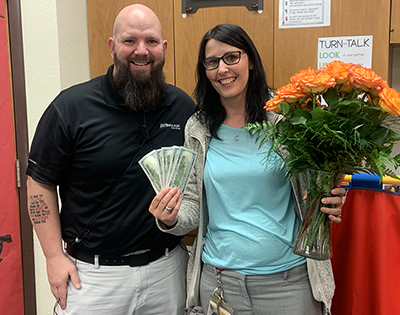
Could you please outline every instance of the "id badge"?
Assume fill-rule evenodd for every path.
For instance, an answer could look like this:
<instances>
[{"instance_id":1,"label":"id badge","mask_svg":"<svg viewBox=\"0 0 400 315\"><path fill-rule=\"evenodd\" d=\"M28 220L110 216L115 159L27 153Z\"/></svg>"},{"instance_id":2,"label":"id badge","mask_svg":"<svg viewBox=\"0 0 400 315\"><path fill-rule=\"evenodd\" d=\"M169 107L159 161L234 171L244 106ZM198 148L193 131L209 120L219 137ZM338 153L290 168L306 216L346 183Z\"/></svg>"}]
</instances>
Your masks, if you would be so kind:
<instances>
[{"instance_id":1,"label":"id badge","mask_svg":"<svg viewBox=\"0 0 400 315\"><path fill-rule=\"evenodd\" d=\"M214 294L211 294L208 309L206 315L232 315L234 312L233 308L227 303L219 296L215 296Z\"/></svg>"}]
</instances>

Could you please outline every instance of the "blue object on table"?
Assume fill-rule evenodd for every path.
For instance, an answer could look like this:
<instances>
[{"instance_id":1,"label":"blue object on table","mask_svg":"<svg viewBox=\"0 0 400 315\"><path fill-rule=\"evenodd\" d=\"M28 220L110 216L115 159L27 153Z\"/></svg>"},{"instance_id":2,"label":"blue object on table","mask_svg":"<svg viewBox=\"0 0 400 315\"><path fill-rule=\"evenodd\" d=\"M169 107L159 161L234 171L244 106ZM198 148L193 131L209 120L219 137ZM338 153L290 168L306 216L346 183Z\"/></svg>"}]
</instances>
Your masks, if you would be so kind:
<instances>
[{"instance_id":1,"label":"blue object on table","mask_svg":"<svg viewBox=\"0 0 400 315\"><path fill-rule=\"evenodd\" d=\"M351 183L350 187L346 187L349 188L367 188L378 189L382 189L382 182L380 182L380 176L379 176L375 174L353 174L352 176Z\"/></svg>"}]
</instances>

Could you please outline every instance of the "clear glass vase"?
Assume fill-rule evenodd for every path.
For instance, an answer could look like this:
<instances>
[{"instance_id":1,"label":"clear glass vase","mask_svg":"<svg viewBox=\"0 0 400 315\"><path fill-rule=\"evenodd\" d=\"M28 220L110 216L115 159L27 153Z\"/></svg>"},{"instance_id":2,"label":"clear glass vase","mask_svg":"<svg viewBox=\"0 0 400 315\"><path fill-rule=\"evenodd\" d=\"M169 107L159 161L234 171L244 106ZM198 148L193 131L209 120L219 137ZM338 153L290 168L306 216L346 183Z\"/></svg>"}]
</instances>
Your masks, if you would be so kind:
<instances>
[{"instance_id":1,"label":"clear glass vase","mask_svg":"<svg viewBox=\"0 0 400 315\"><path fill-rule=\"evenodd\" d=\"M307 209L304 218L303 224L301 228L293 250L294 253L309 258L317 260L326 260L331 258L332 254L331 231L331 221L328 215L320 211L321 206L328 207L332 205L324 205L320 202L322 198L331 196L331 190L339 185L342 175L337 173L313 170L310 170L310 186L307 195Z\"/></svg>"}]
</instances>

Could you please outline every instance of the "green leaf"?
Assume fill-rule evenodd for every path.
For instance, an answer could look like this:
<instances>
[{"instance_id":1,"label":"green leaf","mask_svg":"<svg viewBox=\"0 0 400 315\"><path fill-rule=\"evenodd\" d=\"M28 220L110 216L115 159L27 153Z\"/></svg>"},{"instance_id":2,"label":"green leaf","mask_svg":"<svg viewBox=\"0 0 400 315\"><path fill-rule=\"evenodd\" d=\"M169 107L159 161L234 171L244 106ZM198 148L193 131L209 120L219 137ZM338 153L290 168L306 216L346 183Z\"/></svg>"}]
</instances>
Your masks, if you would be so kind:
<instances>
[{"instance_id":1,"label":"green leaf","mask_svg":"<svg viewBox=\"0 0 400 315\"><path fill-rule=\"evenodd\" d=\"M380 128L371 134L371 141L377 145L380 146L384 145L390 139L392 135L391 136L392 131L386 128L382 127Z\"/></svg>"},{"instance_id":2,"label":"green leaf","mask_svg":"<svg viewBox=\"0 0 400 315\"><path fill-rule=\"evenodd\" d=\"M330 112L319 107L317 107L312 111L311 116L312 114L312 120L319 120L323 121L326 119L333 118L334 114Z\"/></svg>"},{"instance_id":3,"label":"green leaf","mask_svg":"<svg viewBox=\"0 0 400 315\"><path fill-rule=\"evenodd\" d=\"M311 118L310 114L306 111L300 109L293 111L293 115L291 119L293 125L297 125L301 124L305 125L307 121Z\"/></svg>"},{"instance_id":4,"label":"green leaf","mask_svg":"<svg viewBox=\"0 0 400 315\"><path fill-rule=\"evenodd\" d=\"M282 110L283 114L283 115L287 115L291 112L292 108L291 105L285 102L283 102L279 104L278 107L279 108Z\"/></svg>"},{"instance_id":5,"label":"green leaf","mask_svg":"<svg viewBox=\"0 0 400 315\"><path fill-rule=\"evenodd\" d=\"M360 101L344 101L337 105L337 113L346 115L348 114L351 116L355 115L361 112L362 104Z\"/></svg>"},{"instance_id":6,"label":"green leaf","mask_svg":"<svg viewBox=\"0 0 400 315\"><path fill-rule=\"evenodd\" d=\"M364 106L363 109L363 111L367 113L371 116L376 116L374 115L378 116L380 115L382 111L378 108L376 108L369 106Z\"/></svg>"},{"instance_id":7,"label":"green leaf","mask_svg":"<svg viewBox=\"0 0 400 315\"><path fill-rule=\"evenodd\" d=\"M339 96L334 88L329 88L323 95L323 97L325 101L328 105L328 106L332 107L336 106L339 102L340 99Z\"/></svg>"},{"instance_id":8,"label":"green leaf","mask_svg":"<svg viewBox=\"0 0 400 315\"><path fill-rule=\"evenodd\" d=\"M251 132L251 134L254 134L256 130L256 128L258 128L259 123L257 122L255 123L248 123L241 127L243 129L248 132Z\"/></svg>"},{"instance_id":9,"label":"green leaf","mask_svg":"<svg viewBox=\"0 0 400 315\"><path fill-rule=\"evenodd\" d=\"M394 141L399 141L400 139L400 134L396 132L392 131L391 136L391 140Z\"/></svg>"}]
</instances>

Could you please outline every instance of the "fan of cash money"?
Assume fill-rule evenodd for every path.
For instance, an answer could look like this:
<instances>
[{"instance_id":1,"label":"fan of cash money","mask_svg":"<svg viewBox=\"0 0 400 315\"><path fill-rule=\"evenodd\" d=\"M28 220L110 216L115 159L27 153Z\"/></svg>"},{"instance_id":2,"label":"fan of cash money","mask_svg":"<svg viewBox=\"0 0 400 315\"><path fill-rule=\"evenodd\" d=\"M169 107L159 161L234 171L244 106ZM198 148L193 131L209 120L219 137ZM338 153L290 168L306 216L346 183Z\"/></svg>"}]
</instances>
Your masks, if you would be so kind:
<instances>
[{"instance_id":1,"label":"fan of cash money","mask_svg":"<svg viewBox=\"0 0 400 315\"><path fill-rule=\"evenodd\" d=\"M159 149L151 151L139 160L139 164L149 179L154 190L158 193L165 187L177 187L183 193L190 175L197 153L194 151L181 146L173 146L169 147L163 147Z\"/></svg>"}]
</instances>

